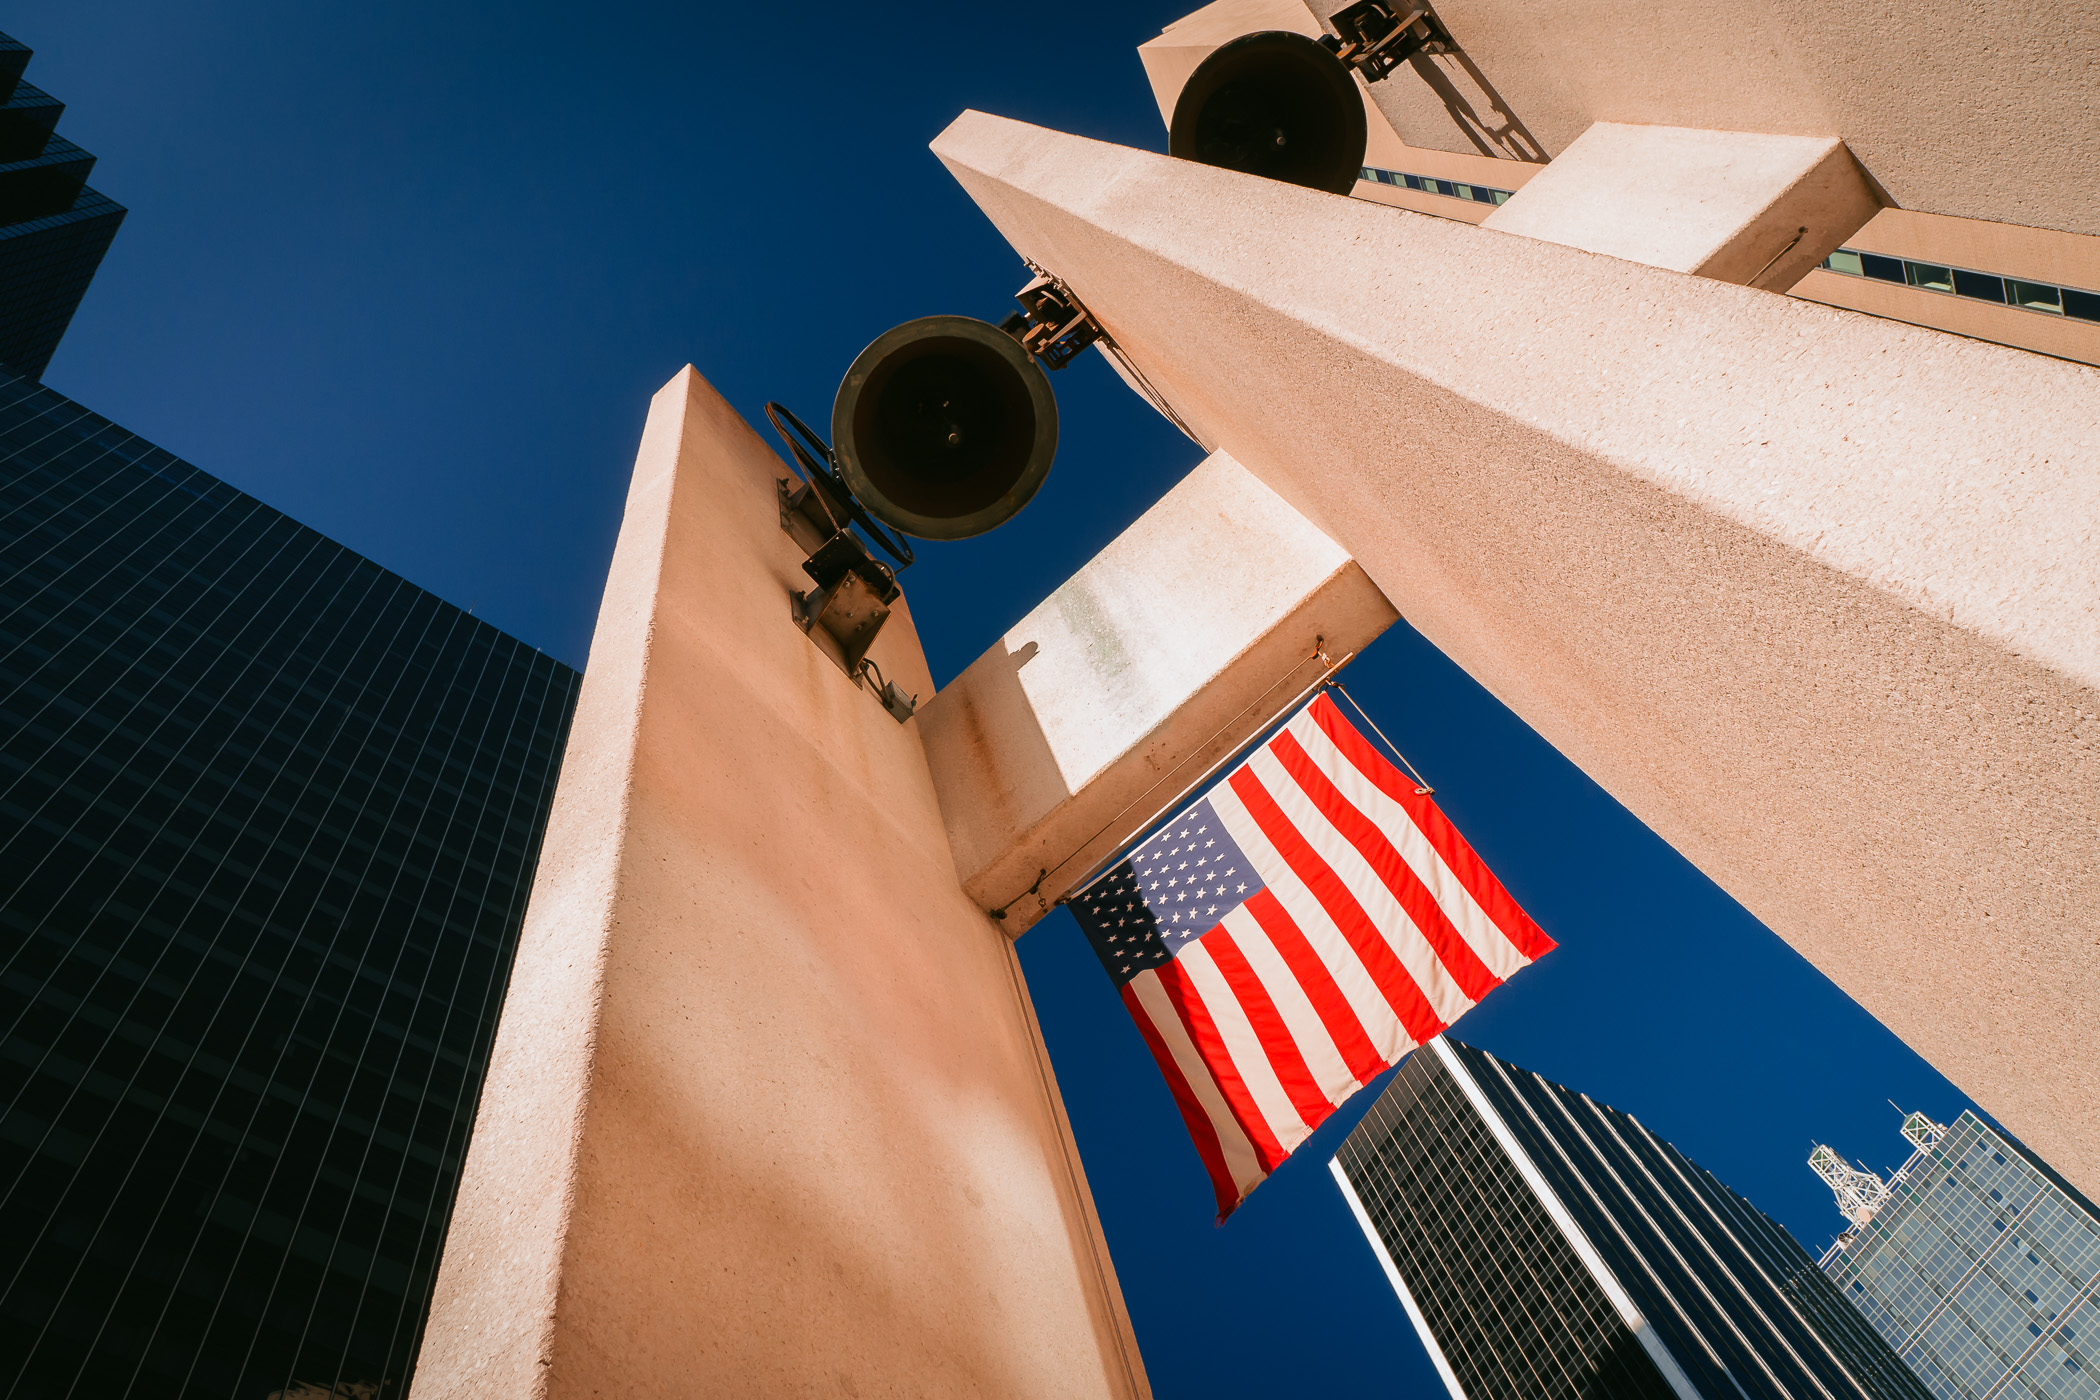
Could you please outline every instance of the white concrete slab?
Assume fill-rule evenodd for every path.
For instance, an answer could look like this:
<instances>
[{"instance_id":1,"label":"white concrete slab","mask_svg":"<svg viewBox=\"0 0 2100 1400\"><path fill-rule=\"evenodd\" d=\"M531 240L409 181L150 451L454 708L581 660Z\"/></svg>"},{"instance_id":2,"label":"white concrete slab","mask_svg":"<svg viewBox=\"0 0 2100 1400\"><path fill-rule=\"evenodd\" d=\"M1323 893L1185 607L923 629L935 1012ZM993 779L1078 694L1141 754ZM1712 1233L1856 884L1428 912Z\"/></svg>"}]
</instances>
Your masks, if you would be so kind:
<instances>
[{"instance_id":1,"label":"white concrete slab","mask_svg":"<svg viewBox=\"0 0 2100 1400\"><path fill-rule=\"evenodd\" d=\"M1215 453L922 708L919 723L964 889L986 909L1007 906L1049 871L1036 895L1007 910L1005 926L1016 935L1134 829L1151 819L1214 759L1263 727L1323 672L1316 645L1338 659L1375 639L1398 615L1342 548L1227 455Z\"/></svg>"},{"instance_id":2,"label":"white concrete slab","mask_svg":"<svg viewBox=\"0 0 2100 1400\"><path fill-rule=\"evenodd\" d=\"M1811 270L1877 213L1882 205L1842 142L1833 137L1769 135L1597 122L1484 220L1483 226L1657 267L1783 291Z\"/></svg>"}]
</instances>

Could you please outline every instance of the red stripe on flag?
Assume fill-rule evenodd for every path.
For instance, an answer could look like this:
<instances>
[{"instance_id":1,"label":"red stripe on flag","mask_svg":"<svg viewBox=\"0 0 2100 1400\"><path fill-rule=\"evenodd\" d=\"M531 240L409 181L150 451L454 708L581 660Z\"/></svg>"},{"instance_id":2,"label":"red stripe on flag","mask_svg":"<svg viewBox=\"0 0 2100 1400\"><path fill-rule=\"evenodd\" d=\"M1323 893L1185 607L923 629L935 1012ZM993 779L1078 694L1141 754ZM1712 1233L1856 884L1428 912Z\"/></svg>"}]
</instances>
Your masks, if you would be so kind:
<instances>
[{"instance_id":1,"label":"red stripe on flag","mask_svg":"<svg viewBox=\"0 0 2100 1400\"><path fill-rule=\"evenodd\" d=\"M1198 940L1211 957L1241 1007L1277 1077L1307 1129L1316 1128L1334 1108L1316 1082L1286 1022L1228 929L1221 924Z\"/></svg>"},{"instance_id":2,"label":"red stripe on flag","mask_svg":"<svg viewBox=\"0 0 2100 1400\"><path fill-rule=\"evenodd\" d=\"M1208 1115L1185 1080L1173 1056L1128 982L1120 988L1121 998L1162 1073L1213 1186L1220 1222L1240 1201L1240 1193L1225 1159L1215 1130Z\"/></svg>"},{"instance_id":3,"label":"red stripe on flag","mask_svg":"<svg viewBox=\"0 0 2100 1400\"><path fill-rule=\"evenodd\" d=\"M1245 906L1300 984L1348 1068L1361 1086L1389 1067L1380 1055L1324 962L1272 892L1264 889L1248 900Z\"/></svg>"},{"instance_id":4,"label":"red stripe on flag","mask_svg":"<svg viewBox=\"0 0 2100 1400\"><path fill-rule=\"evenodd\" d=\"M1445 1028L1422 992L1338 876L1309 845L1249 768L1243 766L1231 776L1228 783L1268 841L1328 914L1355 951L1413 1042L1422 1045Z\"/></svg>"},{"instance_id":5,"label":"red stripe on flag","mask_svg":"<svg viewBox=\"0 0 2100 1400\"><path fill-rule=\"evenodd\" d=\"M1323 692L1309 708L1312 718L1340 751L1367 778L1404 809L1448 867L1515 948L1527 958L1534 961L1557 946L1522 909L1427 794L1417 794L1415 781L1405 777L1362 737Z\"/></svg>"},{"instance_id":6,"label":"red stripe on flag","mask_svg":"<svg viewBox=\"0 0 2100 1400\"><path fill-rule=\"evenodd\" d=\"M1239 1073L1203 999L1177 962L1170 961L1154 970L1171 1003L1178 1012L1196 1050L1213 1077L1231 1112L1247 1135L1264 1174L1273 1172L1289 1154L1281 1145Z\"/></svg>"},{"instance_id":7,"label":"red stripe on flag","mask_svg":"<svg viewBox=\"0 0 2100 1400\"><path fill-rule=\"evenodd\" d=\"M1501 982L1465 941L1411 867L1379 828L1345 797L1290 733L1279 733L1269 747L1281 765L1340 834L1353 845L1417 927L1470 1002L1477 1003Z\"/></svg>"}]
</instances>

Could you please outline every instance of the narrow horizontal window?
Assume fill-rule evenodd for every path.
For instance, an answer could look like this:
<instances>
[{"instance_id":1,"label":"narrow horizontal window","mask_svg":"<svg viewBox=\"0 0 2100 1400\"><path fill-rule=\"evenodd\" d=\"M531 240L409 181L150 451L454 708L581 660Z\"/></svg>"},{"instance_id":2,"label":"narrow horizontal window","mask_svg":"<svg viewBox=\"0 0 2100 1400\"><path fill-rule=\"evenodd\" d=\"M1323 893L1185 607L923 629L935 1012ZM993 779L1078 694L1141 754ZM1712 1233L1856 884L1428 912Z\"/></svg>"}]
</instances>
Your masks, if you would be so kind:
<instances>
[{"instance_id":1,"label":"narrow horizontal window","mask_svg":"<svg viewBox=\"0 0 2100 1400\"><path fill-rule=\"evenodd\" d=\"M2005 286L2009 304L2028 310L2041 311L2049 314L2062 315L2061 289L2053 286L2006 279Z\"/></svg>"},{"instance_id":2,"label":"narrow horizontal window","mask_svg":"<svg viewBox=\"0 0 2100 1400\"><path fill-rule=\"evenodd\" d=\"M1865 276L1873 279L1899 283L1907 281L1903 260L1870 253L1860 255Z\"/></svg>"},{"instance_id":3,"label":"narrow horizontal window","mask_svg":"<svg viewBox=\"0 0 2100 1400\"><path fill-rule=\"evenodd\" d=\"M1385 184L1472 202L1499 206L1507 201L1514 192L1467 182L1456 182L1418 174L1387 170L1375 167L1362 167L1359 177L1366 182Z\"/></svg>"},{"instance_id":4,"label":"narrow horizontal window","mask_svg":"<svg viewBox=\"0 0 2100 1400\"><path fill-rule=\"evenodd\" d=\"M1954 273L1955 289L1958 294L1964 297L2003 304L2006 300L2004 280L1992 275L1957 269Z\"/></svg>"},{"instance_id":5,"label":"narrow horizontal window","mask_svg":"<svg viewBox=\"0 0 2100 1400\"><path fill-rule=\"evenodd\" d=\"M1955 296L2073 320L2100 323L2100 293L1850 249L1837 249L1822 261L1821 269L1844 275L1907 285L1915 289ZM1994 1152L1991 1157L2000 1165L2007 1165L2003 1154Z\"/></svg>"}]
</instances>

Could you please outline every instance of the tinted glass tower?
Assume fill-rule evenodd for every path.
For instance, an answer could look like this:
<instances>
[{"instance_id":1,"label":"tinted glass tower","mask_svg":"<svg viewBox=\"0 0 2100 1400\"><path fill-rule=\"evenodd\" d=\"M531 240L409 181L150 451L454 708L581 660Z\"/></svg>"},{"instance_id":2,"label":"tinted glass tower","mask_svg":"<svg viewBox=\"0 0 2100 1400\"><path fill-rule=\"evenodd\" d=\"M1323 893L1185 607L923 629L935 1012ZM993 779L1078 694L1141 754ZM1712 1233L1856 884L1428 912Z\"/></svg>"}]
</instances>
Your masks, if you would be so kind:
<instances>
[{"instance_id":1,"label":"tinted glass tower","mask_svg":"<svg viewBox=\"0 0 2100 1400\"><path fill-rule=\"evenodd\" d=\"M13 39L0 35L0 178L0 365L34 380L41 377L126 212L85 184L96 158L53 133L64 104L21 80L32 51Z\"/></svg>"},{"instance_id":2,"label":"tinted glass tower","mask_svg":"<svg viewBox=\"0 0 2100 1400\"><path fill-rule=\"evenodd\" d=\"M1334 1173L1454 1400L1926 1400L1931 1394L1847 1304L1790 1234L1630 1117L1475 1049L1439 1037L1410 1057L1334 1158Z\"/></svg>"},{"instance_id":3,"label":"tinted glass tower","mask_svg":"<svg viewBox=\"0 0 2100 1400\"><path fill-rule=\"evenodd\" d=\"M49 390L0 374L0 1065L0 1396L257 1400L301 1381L311 1394L397 1395L406 1387L579 679L575 672Z\"/></svg>"},{"instance_id":4,"label":"tinted glass tower","mask_svg":"<svg viewBox=\"0 0 2100 1400\"><path fill-rule=\"evenodd\" d=\"M1941 1400L2100 1400L2100 1210L2018 1142L1966 1111L1949 1130L1928 1125L1911 1160L1821 1261L1829 1276Z\"/></svg>"}]
</instances>

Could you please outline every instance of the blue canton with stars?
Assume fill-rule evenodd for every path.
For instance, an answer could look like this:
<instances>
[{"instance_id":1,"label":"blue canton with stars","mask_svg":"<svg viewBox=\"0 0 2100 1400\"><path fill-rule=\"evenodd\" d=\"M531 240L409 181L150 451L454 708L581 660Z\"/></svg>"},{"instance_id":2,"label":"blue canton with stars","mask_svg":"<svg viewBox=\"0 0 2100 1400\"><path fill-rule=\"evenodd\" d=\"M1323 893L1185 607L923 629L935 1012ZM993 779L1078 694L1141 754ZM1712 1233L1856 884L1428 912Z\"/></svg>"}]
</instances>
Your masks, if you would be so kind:
<instances>
[{"instance_id":1,"label":"blue canton with stars","mask_svg":"<svg viewBox=\"0 0 2100 1400\"><path fill-rule=\"evenodd\" d=\"M1102 963L1118 988L1146 969L1165 965L1265 885L1229 834L1207 798L1187 810L1069 904Z\"/></svg>"}]
</instances>

